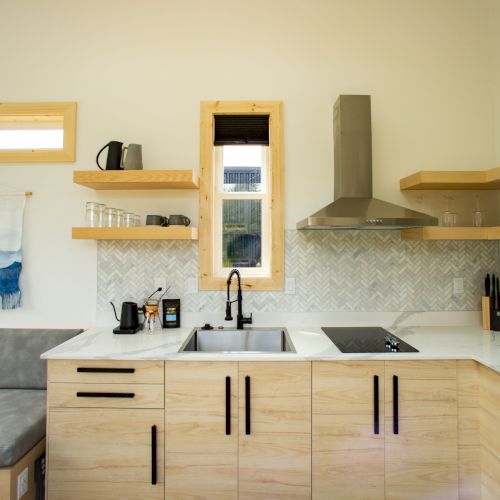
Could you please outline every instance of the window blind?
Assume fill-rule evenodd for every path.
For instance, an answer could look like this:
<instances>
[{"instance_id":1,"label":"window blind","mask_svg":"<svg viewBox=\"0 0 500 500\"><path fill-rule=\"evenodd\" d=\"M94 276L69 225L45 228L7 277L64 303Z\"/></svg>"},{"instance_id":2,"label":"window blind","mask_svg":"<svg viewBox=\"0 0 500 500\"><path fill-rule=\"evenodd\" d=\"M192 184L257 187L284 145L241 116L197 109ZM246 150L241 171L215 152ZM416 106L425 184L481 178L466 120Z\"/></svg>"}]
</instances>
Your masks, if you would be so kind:
<instances>
[{"instance_id":1,"label":"window blind","mask_svg":"<svg viewBox=\"0 0 500 500\"><path fill-rule=\"evenodd\" d=\"M259 145L269 145L269 115L215 115L214 145L218 146L225 145L236 145L240 144Z\"/></svg>"}]
</instances>

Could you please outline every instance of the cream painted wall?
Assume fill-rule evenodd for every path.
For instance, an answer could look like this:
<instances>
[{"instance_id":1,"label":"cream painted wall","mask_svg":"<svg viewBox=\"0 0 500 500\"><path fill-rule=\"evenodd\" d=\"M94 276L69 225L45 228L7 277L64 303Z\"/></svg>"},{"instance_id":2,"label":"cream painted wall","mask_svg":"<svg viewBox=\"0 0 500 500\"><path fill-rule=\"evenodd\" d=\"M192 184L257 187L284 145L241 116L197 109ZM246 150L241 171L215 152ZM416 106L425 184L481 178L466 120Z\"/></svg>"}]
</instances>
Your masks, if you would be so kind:
<instances>
[{"instance_id":1,"label":"cream painted wall","mask_svg":"<svg viewBox=\"0 0 500 500\"><path fill-rule=\"evenodd\" d=\"M374 174L374 191L378 198L415 205L415 198L399 193L399 178L419 169L482 169L495 164L492 46L489 33L489 0L309 0L256 0L250 3L237 0L147 0L91 0L76 2L57 0L28 0L2 3L0 100L7 101L56 101L73 100L78 102L78 140L77 163L69 165L0 165L0 184L35 191L26 208L24 249L25 265L22 280L25 307L15 311L0 311L0 326L84 326L94 322L96 291L96 243L70 240L71 226L83 223L85 201L96 199L141 213L184 213L197 220L197 193L98 193L71 184L72 169L94 169L96 151L110 139L142 143L146 168L198 168L198 116L201 99L278 99L285 103L286 227L295 228L295 222L331 201L333 194L332 104L339 93L368 93L372 95Z\"/></svg>"},{"instance_id":2,"label":"cream painted wall","mask_svg":"<svg viewBox=\"0 0 500 500\"><path fill-rule=\"evenodd\" d=\"M494 73L493 86L494 86L495 112L495 126L494 130L495 138L495 146L496 166L500 166L500 28L500 1L496 0L490 0L490 30L493 49L492 53Z\"/></svg>"}]
</instances>

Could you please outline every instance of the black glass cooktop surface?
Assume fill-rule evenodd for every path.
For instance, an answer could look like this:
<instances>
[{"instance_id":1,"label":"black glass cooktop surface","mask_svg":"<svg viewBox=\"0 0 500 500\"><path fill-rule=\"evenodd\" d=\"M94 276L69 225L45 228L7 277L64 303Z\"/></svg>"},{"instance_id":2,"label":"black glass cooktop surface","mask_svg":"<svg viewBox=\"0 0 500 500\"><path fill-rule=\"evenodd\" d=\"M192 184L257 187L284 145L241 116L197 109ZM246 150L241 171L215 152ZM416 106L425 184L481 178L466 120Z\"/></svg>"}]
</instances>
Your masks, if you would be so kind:
<instances>
[{"instance_id":1,"label":"black glass cooktop surface","mask_svg":"<svg viewBox=\"0 0 500 500\"><path fill-rule=\"evenodd\" d=\"M348 353L371 353L394 352L419 352L417 349L397 337L382 327L322 327L322 329L329 338L341 352Z\"/></svg>"}]
</instances>

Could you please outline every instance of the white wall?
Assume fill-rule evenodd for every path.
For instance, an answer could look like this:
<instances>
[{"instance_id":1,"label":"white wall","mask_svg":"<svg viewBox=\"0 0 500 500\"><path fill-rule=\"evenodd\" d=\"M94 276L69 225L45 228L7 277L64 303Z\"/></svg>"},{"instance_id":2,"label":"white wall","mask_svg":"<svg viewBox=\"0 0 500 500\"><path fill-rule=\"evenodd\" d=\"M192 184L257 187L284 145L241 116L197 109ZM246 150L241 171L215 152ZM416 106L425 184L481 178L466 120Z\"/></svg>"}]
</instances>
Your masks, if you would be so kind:
<instances>
[{"instance_id":1,"label":"white wall","mask_svg":"<svg viewBox=\"0 0 500 500\"><path fill-rule=\"evenodd\" d=\"M237 1L169 0L92 0L73 2L58 0L28 0L2 3L0 100L7 101L78 101L77 163L69 165L0 165L0 184L35 192L27 204L24 245L25 267L22 278L25 307L15 311L0 311L0 326L83 326L94 322L96 289L96 243L70 240L71 226L83 223L85 201L96 199L141 213L183 213L197 219L197 193L99 193L71 184L72 169L95 169L95 152L111 139L143 144L146 168L198 168L199 101L211 99L282 99L285 109L286 228L295 228L295 222L332 200L333 186L332 104L339 93L368 93L372 95L375 195L393 202L415 203L414 199L399 192L399 178L420 169L479 169L491 167L499 158L500 142L494 140L494 75L489 18L490 0L309 0Z\"/></svg>"}]
</instances>

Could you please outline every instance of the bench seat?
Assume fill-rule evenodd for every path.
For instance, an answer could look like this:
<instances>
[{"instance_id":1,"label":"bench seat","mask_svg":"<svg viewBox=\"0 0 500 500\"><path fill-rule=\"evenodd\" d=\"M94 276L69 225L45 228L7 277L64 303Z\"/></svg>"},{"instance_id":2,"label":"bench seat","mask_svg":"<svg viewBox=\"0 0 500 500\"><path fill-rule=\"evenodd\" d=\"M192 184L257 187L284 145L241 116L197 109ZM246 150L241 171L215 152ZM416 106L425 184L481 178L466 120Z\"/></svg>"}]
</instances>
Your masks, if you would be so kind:
<instances>
[{"instance_id":1,"label":"bench seat","mask_svg":"<svg viewBox=\"0 0 500 500\"><path fill-rule=\"evenodd\" d=\"M0 467L8 467L14 464L39 442L45 436L46 426L46 391L37 389L33 390L27 389L0 389Z\"/></svg>"}]
</instances>

